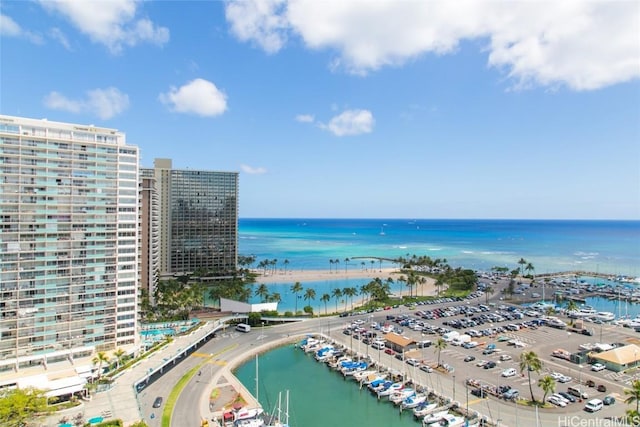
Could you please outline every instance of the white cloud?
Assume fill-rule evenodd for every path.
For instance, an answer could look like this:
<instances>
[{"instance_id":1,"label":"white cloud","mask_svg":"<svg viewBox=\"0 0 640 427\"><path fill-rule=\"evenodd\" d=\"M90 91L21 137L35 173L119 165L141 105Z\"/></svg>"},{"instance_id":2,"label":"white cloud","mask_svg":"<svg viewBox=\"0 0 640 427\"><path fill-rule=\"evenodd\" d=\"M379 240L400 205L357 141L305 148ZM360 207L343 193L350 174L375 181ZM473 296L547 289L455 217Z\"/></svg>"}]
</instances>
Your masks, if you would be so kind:
<instances>
[{"instance_id":1,"label":"white cloud","mask_svg":"<svg viewBox=\"0 0 640 427\"><path fill-rule=\"evenodd\" d=\"M338 115L333 117L327 125L321 125L322 128L328 130L337 136L357 135L371 132L374 125L374 119L372 113L367 110L347 110Z\"/></svg>"},{"instance_id":2,"label":"white cloud","mask_svg":"<svg viewBox=\"0 0 640 427\"><path fill-rule=\"evenodd\" d=\"M67 111L73 113L81 113L85 112L105 120L109 119L121 113L129 107L129 99L127 95L119 91L117 88L110 87L105 89L94 89L86 92L86 98L76 100L67 98L66 96L57 92L52 92L44 98L44 103L48 108L56 110Z\"/></svg>"},{"instance_id":3,"label":"white cloud","mask_svg":"<svg viewBox=\"0 0 640 427\"><path fill-rule=\"evenodd\" d=\"M261 167L253 167L248 165L242 164L241 163L240 167L243 172L249 174L264 174L268 171L265 168Z\"/></svg>"},{"instance_id":4,"label":"white cloud","mask_svg":"<svg viewBox=\"0 0 640 427\"><path fill-rule=\"evenodd\" d=\"M313 115L309 114L300 114L295 117L296 121L303 123L313 123L315 119Z\"/></svg>"},{"instance_id":5,"label":"white cloud","mask_svg":"<svg viewBox=\"0 0 640 427\"><path fill-rule=\"evenodd\" d=\"M119 53L124 46L133 46L143 43L150 43L162 46L169 41L169 31L166 27L157 26L147 18L135 19L139 0L108 0L86 1L64 0L41 0L40 4L47 10L58 13L66 18L80 31L89 36L92 41L105 45L113 53Z\"/></svg>"},{"instance_id":6,"label":"white cloud","mask_svg":"<svg viewBox=\"0 0 640 427\"><path fill-rule=\"evenodd\" d=\"M159 100L173 111L183 113L191 113L202 116L216 116L224 113L227 109L227 96L216 87L215 84L203 79L196 79L178 88L171 87L168 93L159 94Z\"/></svg>"},{"instance_id":7,"label":"white cloud","mask_svg":"<svg viewBox=\"0 0 640 427\"><path fill-rule=\"evenodd\" d=\"M246 41L252 41L256 43L268 53L274 53L280 50L286 42L287 36L288 25L286 17L282 16L283 8L287 1L284 0L244 0L240 1L232 2L227 3L225 14L227 19L231 24L231 32L241 40Z\"/></svg>"},{"instance_id":8,"label":"white cloud","mask_svg":"<svg viewBox=\"0 0 640 427\"><path fill-rule=\"evenodd\" d=\"M426 54L454 54L462 40L479 40L486 45L489 66L498 68L508 76L516 87L533 85L550 86L565 85L574 90L592 90L640 77L640 51L638 39L640 24L638 3L631 1L595 1L567 0L552 2L533 1L459 0L407 1L387 0L365 1L355 0L343 1L288 0L264 1L231 0L226 7L226 15L233 33L242 41L252 41L271 54L284 47L288 38L299 37L309 49L329 49L338 52L329 64L333 69L340 68L352 73L363 74L387 66L398 66Z\"/></svg>"},{"instance_id":9,"label":"white cloud","mask_svg":"<svg viewBox=\"0 0 640 427\"><path fill-rule=\"evenodd\" d=\"M25 30L9 16L0 13L0 36L13 37L20 38L24 38L35 44L40 44L43 42L42 37L34 33Z\"/></svg>"},{"instance_id":10,"label":"white cloud","mask_svg":"<svg viewBox=\"0 0 640 427\"><path fill-rule=\"evenodd\" d=\"M71 51L71 46L66 36L59 28L55 27L49 31L49 33L50 37L55 40L59 42L65 49Z\"/></svg>"}]
</instances>

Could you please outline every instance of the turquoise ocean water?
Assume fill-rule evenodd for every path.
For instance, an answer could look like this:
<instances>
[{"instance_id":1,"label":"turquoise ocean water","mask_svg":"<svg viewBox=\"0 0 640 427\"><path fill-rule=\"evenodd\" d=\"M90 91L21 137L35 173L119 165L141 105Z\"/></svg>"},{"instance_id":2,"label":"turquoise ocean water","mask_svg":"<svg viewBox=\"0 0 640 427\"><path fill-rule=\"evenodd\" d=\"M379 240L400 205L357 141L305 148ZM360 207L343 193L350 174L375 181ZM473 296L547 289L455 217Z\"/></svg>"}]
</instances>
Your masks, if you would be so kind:
<instances>
[{"instance_id":1,"label":"turquoise ocean water","mask_svg":"<svg viewBox=\"0 0 640 427\"><path fill-rule=\"evenodd\" d=\"M254 255L258 261L276 259L278 271L329 269L335 273L336 279L302 283L304 288L314 287L317 300L310 302L316 312L336 311L336 302L333 298L326 306L320 302L320 297L335 288L358 287L367 283L368 279L340 279L338 274L346 269L376 269L393 266L388 263L371 262L367 257L380 257L393 258L413 255L444 259L454 267L488 270L494 266L505 266L511 269L518 268L517 260L523 258L534 265L536 274L577 270L635 277L640 276L640 221L565 221L531 220L417 220L395 219L241 219L239 223L239 254ZM290 292L291 282L270 284L270 292L278 292L282 296L279 311L299 309L307 303ZM601 310L618 312L616 301L590 301ZM402 289L399 284L394 284L391 292L399 293ZM339 300L337 309L350 308ZM629 311L628 307L623 307L621 312Z\"/></svg>"}]
</instances>

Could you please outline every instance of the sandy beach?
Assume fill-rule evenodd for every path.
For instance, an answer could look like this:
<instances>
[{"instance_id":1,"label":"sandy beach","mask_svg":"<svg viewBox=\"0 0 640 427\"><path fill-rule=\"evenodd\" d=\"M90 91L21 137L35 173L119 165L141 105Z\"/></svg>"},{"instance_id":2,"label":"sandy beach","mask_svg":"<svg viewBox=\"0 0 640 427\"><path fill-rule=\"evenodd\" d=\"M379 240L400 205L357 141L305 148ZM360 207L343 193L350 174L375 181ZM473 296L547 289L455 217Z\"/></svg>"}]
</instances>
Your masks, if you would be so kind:
<instances>
[{"instance_id":1,"label":"sandy beach","mask_svg":"<svg viewBox=\"0 0 640 427\"><path fill-rule=\"evenodd\" d=\"M280 271L264 275L262 271L253 271L257 274L256 283L261 284L265 284L289 282L293 283L299 282L304 286L306 282L320 281L325 280L334 280L368 278L371 279L379 278L383 280L390 278L395 281L402 276L407 276L402 274L396 268L370 269L363 270L355 269L345 271L340 269L338 271L332 270L300 270ZM417 286L417 294L421 296L432 296L436 294L435 279L427 278L426 283ZM409 295L409 288L406 286L406 291L402 291L402 295ZM413 294L416 295L416 288L413 288Z\"/></svg>"}]
</instances>

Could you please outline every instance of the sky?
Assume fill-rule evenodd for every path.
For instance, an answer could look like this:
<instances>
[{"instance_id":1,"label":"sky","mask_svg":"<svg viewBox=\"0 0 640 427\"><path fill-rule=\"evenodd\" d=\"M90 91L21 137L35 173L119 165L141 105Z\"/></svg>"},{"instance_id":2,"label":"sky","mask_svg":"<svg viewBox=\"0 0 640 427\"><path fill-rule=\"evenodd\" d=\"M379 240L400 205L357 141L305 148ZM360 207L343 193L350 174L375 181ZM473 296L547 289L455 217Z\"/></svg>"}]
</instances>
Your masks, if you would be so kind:
<instances>
[{"instance_id":1,"label":"sky","mask_svg":"<svg viewBox=\"0 0 640 427\"><path fill-rule=\"evenodd\" d=\"M4 1L0 2L0 114L114 128L126 133L127 143L141 147L141 166L151 167L155 158L172 158L174 168L239 172L239 217L326 218L515 218L538 219L640 219L640 1L425 1L411 0L75 1Z\"/></svg>"}]
</instances>

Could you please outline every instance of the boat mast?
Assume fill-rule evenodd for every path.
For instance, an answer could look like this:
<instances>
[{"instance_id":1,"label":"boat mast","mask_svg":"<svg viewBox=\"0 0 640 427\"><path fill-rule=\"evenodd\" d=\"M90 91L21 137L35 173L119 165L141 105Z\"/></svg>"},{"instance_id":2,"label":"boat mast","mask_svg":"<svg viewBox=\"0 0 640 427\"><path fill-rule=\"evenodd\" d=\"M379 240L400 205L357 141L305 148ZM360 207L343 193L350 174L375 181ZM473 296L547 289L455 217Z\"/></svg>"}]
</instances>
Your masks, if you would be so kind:
<instances>
[{"instance_id":1,"label":"boat mast","mask_svg":"<svg viewBox=\"0 0 640 427\"><path fill-rule=\"evenodd\" d=\"M256 373L255 377L256 389L256 401L260 402L259 401L259 391L258 372L258 357L257 353L255 357L256 363Z\"/></svg>"}]
</instances>

